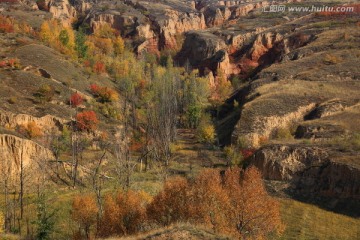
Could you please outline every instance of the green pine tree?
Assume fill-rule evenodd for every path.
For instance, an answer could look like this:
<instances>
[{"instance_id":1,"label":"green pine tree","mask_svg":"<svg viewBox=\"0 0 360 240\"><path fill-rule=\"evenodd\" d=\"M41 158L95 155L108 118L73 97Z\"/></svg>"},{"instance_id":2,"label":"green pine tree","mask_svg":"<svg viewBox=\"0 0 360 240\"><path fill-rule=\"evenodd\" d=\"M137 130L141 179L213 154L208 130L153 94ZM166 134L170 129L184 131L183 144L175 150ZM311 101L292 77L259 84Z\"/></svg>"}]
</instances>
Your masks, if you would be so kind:
<instances>
[{"instance_id":1,"label":"green pine tree","mask_svg":"<svg viewBox=\"0 0 360 240\"><path fill-rule=\"evenodd\" d=\"M47 205L46 200L45 194L41 194L38 199L37 202L37 220L32 223L36 226L36 236L35 236L37 240L42 240L53 239L51 236L54 231L55 225L55 217L56 211L54 210L50 210Z\"/></svg>"}]
</instances>

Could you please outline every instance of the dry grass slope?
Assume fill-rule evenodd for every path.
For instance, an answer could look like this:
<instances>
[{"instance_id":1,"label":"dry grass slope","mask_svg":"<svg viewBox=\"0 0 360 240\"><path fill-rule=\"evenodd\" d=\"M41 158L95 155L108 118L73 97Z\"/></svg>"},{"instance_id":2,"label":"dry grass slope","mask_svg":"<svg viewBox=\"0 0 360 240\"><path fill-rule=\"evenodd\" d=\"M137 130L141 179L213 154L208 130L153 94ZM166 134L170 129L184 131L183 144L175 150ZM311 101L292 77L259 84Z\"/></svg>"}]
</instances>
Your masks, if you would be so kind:
<instances>
[{"instance_id":1,"label":"dry grass slope","mask_svg":"<svg viewBox=\"0 0 360 240\"><path fill-rule=\"evenodd\" d=\"M337 239L346 240L360 239L360 219L357 219L327 211L315 206L288 199L281 200L282 214L283 221L288 225L282 237L277 239L286 240L339 240Z\"/></svg>"}]
</instances>

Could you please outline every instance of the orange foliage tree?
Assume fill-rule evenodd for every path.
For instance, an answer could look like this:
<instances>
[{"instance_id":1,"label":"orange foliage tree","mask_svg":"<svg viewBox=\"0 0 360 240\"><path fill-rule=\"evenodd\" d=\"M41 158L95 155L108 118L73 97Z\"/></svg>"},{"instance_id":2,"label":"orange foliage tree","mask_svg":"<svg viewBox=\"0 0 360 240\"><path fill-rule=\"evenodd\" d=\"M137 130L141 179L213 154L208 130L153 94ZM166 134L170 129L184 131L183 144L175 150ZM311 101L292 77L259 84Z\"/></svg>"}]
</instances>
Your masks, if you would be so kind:
<instances>
[{"instance_id":1,"label":"orange foliage tree","mask_svg":"<svg viewBox=\"0 0 360 240\"><path fill-rule=\"evenodd\" d=\"M77 107L82 104L83 100L83 98L80 94L76 92L77 93L72 94L70 98L70 105L73 107Z\"/></svg>"},{"instance_id":2,"label":"orange foliage tree","mask_svg":"<svg viewBox=\"0 0 360 240\"><path fill-rule=\"evenodd\" d=\"M147 208L147 212L149 219L161 225L168 225L175 222L182 221L186 221L189 217L190 212L188 212L189 201L188 194L189 189L187 179L180 177L175 177L165 182L163 190L157 195L156 195L151 203Z\"/></svg>"},{"instance_id":3,"label":"orange foliage tree","mask_svg":"<svg viewBox=\"0 0 360 240\"><path fill-rule=\"evenodd\" d=\"M85 131L83 130L89 131L87 132L93 131L97 128L98 120L95 112L93 111L85 111L78 113L76 116L76 120L77 126L80 130Z\"/></svg>"},{"instance_id":4,"label":"orange foliage tree","mask_svg":"<svg viewBox=\"0 0 360 240\"><path fill-rule=\"evenodd\" d=\"M79 225L80 232L83 231L86 239L90 239L91 227L95 224L97 220L98 210L97 204L95 198L91 195L78 195L80 196L76 196L73 200L72 209L71 215L73 220L77 222Z\"/></svg>"},{"instance_id":5,"label":"orange foliage tree","mask_svg":"<svg viewBox=\"0 0 360 240\"><path fill-rule=\"evenodd\" d=\"M191 187L190 192L190 197L191 199L190 204L188 207L191 212L191 220L197 223L206 225L212 227L214 231L226 233L228 229L228 221L231 219L228 219L230 209L230 200L225 190L222 186L222 180L219 171L214 169L204 169L195 180Z\"/></svg>"},{"instance_id":6,"label":"orange foliage tree","mask_svg":"<svg viewBox=\"0 0 360 240\"><path fill-rule=\"evenodd\" d=\"M51 19L53 20L48 20L43 22L40 28L39 35L40 40L44 42L49 45L49 46L58 50L70 56L76 57L75 56L75 34L73 30L71 28L63 26L62 23L55 19Z\"/></svg>"},{"instance_id":7,"label":"orange foliage tree","mask_svg":"<svg viewBox=\"0 0 360 240\"><path fill-rule=\"evenodd\" d=\"M100 223L98 235L102 237L107 237L113 235L119 235L133 234L141 230L141 228L146 218L146 210L145 205L147 200L144 196L139 193L130 190L126 192L119 192L115 197L108 195L105 197L104 210Z\"/></svg>"},{"instance_id":8,"label":"orange foliage tree","mask_svg":"<svg viewBox=\"0 0 360 240\"><path fill-rule=\"evenodd\" d=\"M254 167L249 167L246 171L242 171L238 168L228 169L225 173L223 186L227 193L231 201L228 213L228 218L232 221L228 221L229 227L231 232L243 238L249 239L262 239L266 237L266 235L273 232L280 233L283 229L280 216L279 203L267 193L259 171Z\"/></svg>"}]
</instances>

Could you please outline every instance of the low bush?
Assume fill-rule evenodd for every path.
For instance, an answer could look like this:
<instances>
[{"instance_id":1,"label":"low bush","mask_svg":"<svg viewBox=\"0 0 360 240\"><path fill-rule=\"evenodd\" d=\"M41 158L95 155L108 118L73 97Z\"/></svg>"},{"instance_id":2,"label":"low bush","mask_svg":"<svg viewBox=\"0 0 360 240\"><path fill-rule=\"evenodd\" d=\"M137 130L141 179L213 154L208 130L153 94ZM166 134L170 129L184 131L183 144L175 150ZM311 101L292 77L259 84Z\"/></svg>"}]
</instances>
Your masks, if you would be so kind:
<instances>
[{"instance_id":1,"label":"low bush","mask_svg":"<svg viewBox=\"0 0 360 240\"><path fill-rule=\"evenodd\" d=\"M99 104L98 108L98 112L99 112L105 116L106 117L111 119L120 120L121 118L121 116L117 108L112 105L108 103L103 103L105 104Z\"/></svg>"},{"instance_id":2,"label":"low bush","mask_svg":"<svg viewBox=\"0 0 360 240\"><path fill-rule=\"evenodd\" d=\"M10 104L14 104L17 103L18 99L15 97L10 97L8 101Z\"/></svg>"},{"instance_id":3,"label":"low bush","mask_svg":"<svg viewBox=\"0 0 360 240\"><path fill-rule=\"evenodd\" d=\"M275 133L275 138L278 139L292 139L293 137L289 128L285 127L281 127L277 129Z\"/></svg>"},{"instance_id":4,"label":"low bush","mask_svg":"<svg viewBox=\"0 0 360 240\"><path fill-rule=\"evenodd\" d=\"M33 121L26 124L20 125L19 125L17 129L18 132L28 138L31 139L42 136L43 134L41 128Z\"/></svg>"},{"instance_id":5,"label":"low bush","mask_svg":"<svg viewBox=\"0 0 360 240\"><path fill-rule=\"evenodd\" d=\"M342 61L341 57L336 56L331 54L326 54L323 61L325 63L323 64L330 65L334 65L340 63Z\"/></svg>"},{"instance_id":6,"label":"low bush","mask_svg":"<svg viewBox=\"0 0 360 240\"><path fill-rule=\"evenodd\" d=\"M55 90L54 87L47 84L45 84L40 87L39 88L34 95L34 98L35 96L37 102L43 103L46 102L50 102L55 94Z\"/></svg>"},{"instance_id":7,"label":"low bush","mask_svg":"<svg viewBox=\"0 0 360 240\"><path fill-rule=\"evenodd\" d=\"M70 100L69 102L72 107L77 107L83 103L83 98L79 93L75 93L71 95Z\"/></svg>"},{"instance_id":8,"label":"low bush","mask_svg":"<svg viewBox=\"0 0 360 240\"><path fill-rule=\"evenodd\" d=\"M103 103L110 102L115 102L119 100L119 96L117 92L113 89L106 87L101 87L95 84L91 84L90 86L90 90L93 95L98 99L98 101Z\"/></svg>"},{"instance_id":9,"label":"low bush","mask_svg":"<svg viewBox=\"0 0 360 240\"><path fill-rule=\"evenodd\" d=\"M21 67L19 59L15 58L12 58L8 59L8 64L11 68L18 69Z\"/></svg>"},{"instance_id":10,"label":"low bush","mask_svg":"<svg viewBox=\"0 0 360 240\"><path fill-rule=\"evenodd\" d=\"M227 146L224 148L224 152L227 160L230 165L236 166L240 166L243 162L244 158L239 149L234 146L235 145L229 145L231 146Z\"/></svg>"}]
</instances>

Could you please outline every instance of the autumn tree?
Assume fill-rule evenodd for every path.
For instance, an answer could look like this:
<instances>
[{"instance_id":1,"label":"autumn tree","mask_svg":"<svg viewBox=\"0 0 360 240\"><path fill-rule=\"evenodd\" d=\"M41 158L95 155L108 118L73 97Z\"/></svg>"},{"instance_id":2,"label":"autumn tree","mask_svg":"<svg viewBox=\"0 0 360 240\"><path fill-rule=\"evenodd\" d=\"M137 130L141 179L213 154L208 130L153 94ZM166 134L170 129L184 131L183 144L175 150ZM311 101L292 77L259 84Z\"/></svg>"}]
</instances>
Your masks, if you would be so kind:
<instances>
[{"instance_id":1,"label":"autumn tree","mask_svg":"<svg viewBox=\"0 0 360 240\"><path fill-rule=\"evenodd\" d=\"M77 107L83 103L83 98L80 94L76 92L77 93L73 93L70 98L70 102L69 100L71 106L76 108Z\"/></svg>"},{"instance_id":2,"label":"autumn tree","mask_svg":"<svg viewBox=\"0 0 360 240\"><path fill-rule=\"evenodd\" d=\"M35 121L31 121L26 124L21 125L18 127L18 131L23 134L28 138L31 139L39 137L43 135L43 132L41 128L37 125Z\"/></svg>"},{"instance_id":3,"label":"autumn tree","mask_svg":"<svg viewBox=\"0 0 360 240\"><path fill-rule=\"evenodd\" d=\"M226 75L222 69L218 68L217 71L217 75L215 79L215 84L211 89L211 96L210 101L212 102L213 106L217 107L230 95L233 90L231 83L227 78Z\"/></svg>"},{"instance_id":4,"label":"autumn tree","mask_svg":"<svg viewBox=\"0 0 360 240\"><path fill-rule=\"evenodd\" d=\"M75 36L74 32L71 28L67 27L66 27L59 21L55 19L51 19L53 20L47 20L43 22L40 28L39 34L40 40L41 40L48 45L56 49L61 52L71 56L75 56Z\"/></svg>"},{"instance_id":5,"label":"autumn tree","mask_svg":"<svg viewBox=\"0 0 360 240\"><path fill-rule=\"evenodd\" d=\"M90 239L92 226L96 223L97 218L98 210L95 198L91 195L87 194L89 195L79 195L77 196L73 199L71 215L73 220L78 223L80 233L83 231L85 239Z\"/></svg>"},{"instance_id":6,"label":"autumn tree","mask_svg":"<svg viewBox=\"0 0 360 240\"><path fill-rule=\"evenodd\" d=\"M146 218L146 214L145 205L149 198L145 195L130 190L126 192L118 192L116 196L108 195L105 198L104 211L103 215L99 229L99 236L103 237L107 237L113 235L121 236L128 234L133 234L137 232L142 230L142 227Z\"/></svg>"},{"instance_id":7,"label":"autumn tree","mask_svg":"<svg viewBox=\"0 0 360 240\"><path fill-rule=\"evenodd\" d=\"M44 21L41 26L40 29L39 35L41 40L46 43L49 43L51 38L51 33L50 26L48 21Z\"/></svg>"},{"instance_id":8,"label":"autumn tree","mask_svg":"<svg viewBox=\"0 0 360 240\"><path fill-rule=\"evenodd\" d=\"M231 231L244 238L259 239L265 238L270 233L274 232L279 233L283 230L283 226L281 222L280 214L279 203L268 194L265 188L260 172L254 167L250 167L246 170L241 172L240 168L233 168L226 170L224 178L224 188L231 201L231 210L229 213L229 224Z\"/></svg>"},{"instance_id":9,"label":"autumn tree","mask_svg":"<svg viewBox=\"0 0 360 240\"><path fill-rule=\"evenodd\" d=\"M125 45L124 40L119 36L115 38L113 42L113 46L114 52L116 55L120 55L124 53Z\"/></svg>"},{"instance_id":10,"label":"autumn tree","mask_svg":"<svg viewBox=\"0 0 360 240\"><path fill-rule=\"evenodd\" d=\"M98 62L95 62L93 67L93 71L98 74L101 74L106 72L106 67L104 63L100 61L96 61Z\"/></svg>"},{"instance_id":11,"label":"autumn tree","mask_svg":"<svg viewBox=\"0 0 360 240\"><path fill-rule=\"evenodd\" d=\"M189 205L189 188L188 183L186 179L182 177L175 177L168 180L164 183L164 187L162 191L156 195L152 201L147 208L147 212L149 219L158 224L164 226L181 221L186 221L190 218Z\"/></svg>"},{"instance_id":12,"label":"autumn tree","mask_svg":"<svg viewBox=\"0 0 360 240\"><path fill-rule=\"evenodd\" d=\"M197 127L196 132L196 136L199 142L210 144L213 144L215 140L216 136L215 128L213 124L209 115L205 114L203 114L203 115L199 121L199 125Z\"/></svg>"},{"instance_id":13,"label":"autumn tree","mask_svg":"<svg viewBox=\"0 0 360 240\"><path fill-rule=\"evenodd\" d=\"M190 203L188 207L191 213L191 217L190 220L198 224L203 224L211 227L214 231L226 233L228 222L228 212L230 209L230 200L225 190L222 186L222 180L219 171L215 169L205 169L199 173L194 182L191 186L190 193Z\"/></svg>"},{"instance_id":14,"label":"autumn tree","mask_svg":"<svg viewBox=\"0 0 360 240\"><path fill-rule=\"evenodd\" d=\"M94 35L95 36L99 38L103 38L107 39L112 38L115 36L116 36L116 30L112 28L110 24L106 23L100 26L95 30Z\"/></svg>"},{"instance_id":15,"label":"autumn tree","mask_svg":"<svg viewBox=\"0 0 360 240\"><path fill-rule=\"evenodd\" d=\"M85 111L78 113L76 116L76 121L78 129L83 130L81 131L86 131L90 132L95 130L99 121L97 118L96 113L93 111Z\"/></svg>"},{"instance_id":16,"label":"autumn tree","mask_svg":"<svg viewBox=\"0 0 360 240\"><path fill-rule=\"evenodd\" d=\"M119 100L119 95L114 89L107 87L103 87L99 86L96 84L91 84L90 86L90 90L93 95L97 98L99 102L103 103L110 102L115 102Z\"/></svg>"}]
</instances>

